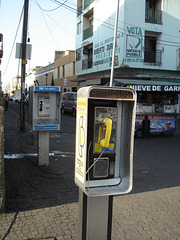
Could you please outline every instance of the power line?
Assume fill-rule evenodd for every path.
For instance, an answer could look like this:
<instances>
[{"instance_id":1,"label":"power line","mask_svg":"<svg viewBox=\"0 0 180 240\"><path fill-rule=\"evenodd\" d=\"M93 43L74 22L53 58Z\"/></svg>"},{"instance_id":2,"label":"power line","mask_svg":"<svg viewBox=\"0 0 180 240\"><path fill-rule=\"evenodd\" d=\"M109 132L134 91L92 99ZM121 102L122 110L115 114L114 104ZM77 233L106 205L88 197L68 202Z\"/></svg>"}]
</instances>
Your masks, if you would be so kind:
<instances>
[{"instance_id":1,"label":"power line","mask_svg":"<svg viewBox=\"0 0 180 240\"><path fill-rule=\"evenodd\" d=\"M75 36L70 33L58 23L52 18L48 15L46 11L43 13L45 13L48 18L49 18L62 29L64 30L62 31L64 31L69 35L75 39L79 40L75 37L77 36ZM40 5L37 1L38 0L34 0L34 3L39 7L42 12L44 11L44 9L43 11ZM49 31L50 31L50 33L54 41L56 42L48 26L46 21L45 21ZM65 5L61 4L62 7L65 7L63 6ZM68 1L66 0L66 1L64 3ZM43 17L44 19L44 14ZM57 43L56 45L58 46Z\"/></svg>"},{"instance_id":2,"label":"power line","mask_svg":"<svg viewBox=\"0 0 180 240\"><path fill-rule=\"evenodd\" d=\"M21 22L24 9L24 4L22 10L20 17L18 25L15 36L12 47L8 61L4 72L3 74L4 76L6 72L10 62L12 54L14 47L18 32L19 28Z\"/></svg>"},{"instance_id":3,"label":"power line","mask_svg":"<svg viewBox=\"0 0 180 240\"><path fill-rule=\"evenodd\" d=\"M73 7L70 6L64 3L67 3L67 0L63 2L61 2L57 0L49 0L52 2L59 5L59 7L54 9L59 9L57 8L62 7L72 12L77 14L78 13L79 15L83 15L83 12L79 12L78 10ZM159 39L158 40L157 45L164 46L175 47L179 47L180 43L176 42ZM62 29L72 37L77 40L80 41L76 36L74 36L65 29L58 23L47 14L47 12L53 10L44 10L39 4L35 4L42 10L40 11L44 11L46 15L47 16L54 22ZM97 18L95 18L93 19L97 22L100 22L102 27L108 28L109 29L113 31L114 31L114 24L109 24L111 23L104 22L101 20ZM118 34L120 33L126 35L126 36L128 35L128 31L129 30L118 27ZM119 22L135 27L134 25L119 21ZM145 40L145 35L140 35L142 36L142 40ZM52 36L54 40L54 38L51 32L51 36ZM114 19L110 17L109 19ZM163 35L167 35L169 34L165 34ZM134 36L132 35L131 35L132 37ZM171 36L173 35L168 35ZM69 2L68 4L70 4ZM71 5L73 5L72 3ZM135 35L134 37L136 37Z\"/></svg>"},{"instance_id":4,"label":"power line","mask_svg":"<svg viewBox=\"0 0 180 240\"><path fill-rule=\"evenodd\" d=\"M40 5L36 0L33 1L36 2L37 2L38 7L43 11L47 12L51 12L56 10L64 5L68 0L65 0L64 3L61 4L57 7L53 9L43 9Z\"/></svg>"},{"instance_id":5,"label":"power line","mask_svg":"<svg viewBox=\"0 0 180 240\"><path fill-rule=\"evenodd\" d=\"M180 44L179 42L176 42L164 40L159 39L158 41L164 43L162 42L167 43L171 43L169 44L162 44L163 46L167 46L178 47ZM114 25L109 23L106 23L99 19L95 18L93 19L98 22L98 21L102 23L101 25L112 30L114 30ZM79 11L76 9L67 5L68 4L64 4L63 7L71 11L72 12L80 14L78 15L83 15L83 12ZM118 34L119 33L124 33L122 34L128 35L128 33L126 33L128 30L118 27ZM58 4L62 4L63 3L57 0L49 0L55 2ZM120 21L117 21L134 27L135 27L134 25ZM165 35L173 37L177 37L169 34L168 34L163 34ZM141 35L143 36L144 39L145 37L145 35ZM120 28L122 31L119 30ZM113 19L112 17L111 19ZM145 29L144 27L143 29Z\"/></svg>"},{"instance_id":6,"label":"power line","mask_svg":"<svg viewBox=\"0 0 180 240\"><path fill-rule=\"evenodd\" d=\"M50 29L44 16L43 11L44 11L40 6L38 0L34 0L37 2L37 6L40 8L41 12L42 15L47 27L49 32L51 36L58 48L59 48L59 47ZM45 13L47 14L46 11Z\"/></svg>"}]
</instances>

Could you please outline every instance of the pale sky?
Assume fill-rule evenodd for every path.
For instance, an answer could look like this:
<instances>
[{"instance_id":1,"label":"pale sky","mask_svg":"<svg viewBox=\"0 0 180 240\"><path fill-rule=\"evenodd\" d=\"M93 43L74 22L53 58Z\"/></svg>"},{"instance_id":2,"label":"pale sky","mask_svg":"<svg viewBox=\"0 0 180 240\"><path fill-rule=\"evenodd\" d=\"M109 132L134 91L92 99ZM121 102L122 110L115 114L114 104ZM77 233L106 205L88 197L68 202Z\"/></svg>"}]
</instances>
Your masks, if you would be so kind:
<instances>
[{"instance_id":1,"label":"pale sky","mask_svg":"<svg viewBox=\"0 0 180 240\"><path fill-rule=\"evenodd\" d=\"M54 56L55 50L75 50L76 12L76 0L29 0L29 13L28 36L32 45L32 54L31 59L26 66L26 71L35 66L45 66L54 61ZM1 0L0 13L0 31L3 35L3 49L4 53L0 67L0 69L2 76L2 87L4 88L16 76L22 72L19 64L19 60L15 58L16 43L21 43L23 15L13 50L12 49L18 27L23 6L25 0ZM48 11L56 8L54 11ZM65 5L60 6L63 2Z\"/></svg>"}]
</instances>

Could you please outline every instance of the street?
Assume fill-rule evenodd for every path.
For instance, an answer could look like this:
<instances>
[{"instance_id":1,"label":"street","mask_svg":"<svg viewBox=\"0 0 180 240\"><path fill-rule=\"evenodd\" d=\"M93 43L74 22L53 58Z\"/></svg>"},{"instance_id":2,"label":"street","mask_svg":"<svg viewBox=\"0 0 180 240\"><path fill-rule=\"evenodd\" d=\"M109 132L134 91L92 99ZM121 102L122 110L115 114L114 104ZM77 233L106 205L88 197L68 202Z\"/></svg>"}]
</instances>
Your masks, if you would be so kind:
<instances>
[{"instance_id":1,"label":"street","mask_svg":"<svg viewBox=\"0 0 180 240\"><path fill-rule=\"evenodd\" d=\"M75 118L69 114L62 116L61 130L57 132L50 132L50 164L46 166L37 167L37 134L32 132L28 125L26 125L26 133L19 133L18 124L18 110L19 104L10 102L9 106L9 110L5 112L5 154L6 196L6 207L7 213L0 216L1 225L0 226L0 239L11 239L77 239L78 219L78 189L74 182L74 160L75 138ZM134 151L134 172L133 189L130 194L121 196L114 197L113 207L112 240L127 239L139 240L150 239L176 239L180 239L180 173L180 150L179 146L180 138L180 131L178 130L173 136L167 135L163 136L159 135L154 135L147 139L135 138Z\"/></svg>"}]
</instances>

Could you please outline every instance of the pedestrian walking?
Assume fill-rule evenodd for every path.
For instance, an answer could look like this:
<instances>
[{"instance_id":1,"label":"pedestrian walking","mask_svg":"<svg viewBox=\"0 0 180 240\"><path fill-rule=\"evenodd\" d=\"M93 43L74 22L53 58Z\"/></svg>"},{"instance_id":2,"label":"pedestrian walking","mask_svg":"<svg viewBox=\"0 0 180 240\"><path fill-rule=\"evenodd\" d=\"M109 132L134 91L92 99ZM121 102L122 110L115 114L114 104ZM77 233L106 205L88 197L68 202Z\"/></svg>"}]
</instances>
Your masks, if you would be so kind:
<instances>
[{"instance_id":1,"label":"pedestrian walking","mask_svg":"<svg viewBox=\"0 0 180 240\"><path fill-rule=\"evenodd\" d=\"M5 95L3 95L3 107L5 110Z\"/></svg>"},{"instance_id":2,"label":"pedestrian walking","mask_svg":"<svg viewBox=\"0 0 180 240\"><path fill-rule=\"evenodd\" d=\"M8 110L8 106L9 100L8 94L6 94L5 97L5 110L7 111Z\"/></svg>"}]
</instances>

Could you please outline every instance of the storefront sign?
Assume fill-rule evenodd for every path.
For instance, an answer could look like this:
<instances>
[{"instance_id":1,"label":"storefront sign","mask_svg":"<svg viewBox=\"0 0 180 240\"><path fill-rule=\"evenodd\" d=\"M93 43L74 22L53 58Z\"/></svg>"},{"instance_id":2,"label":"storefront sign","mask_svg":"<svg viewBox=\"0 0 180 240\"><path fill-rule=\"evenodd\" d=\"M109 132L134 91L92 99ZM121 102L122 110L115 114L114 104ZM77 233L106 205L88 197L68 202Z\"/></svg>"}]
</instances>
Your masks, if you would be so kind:
<instances>
[{"instance_id":1,"label":"storefront sign","mask_svg":"<svg viewBox=\"0 0 180 240\"><path fill-rule=\"evenodd\" d=\"M126 85L122 85L124 86L132 88L137 91L141 91L158 92L164 91L169 92L180 92L180 85L145 85L137 84L139 85L128 84L124 84Z\"/></svg>"}]
</instances>

